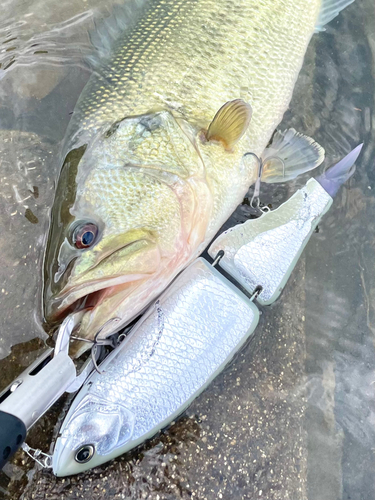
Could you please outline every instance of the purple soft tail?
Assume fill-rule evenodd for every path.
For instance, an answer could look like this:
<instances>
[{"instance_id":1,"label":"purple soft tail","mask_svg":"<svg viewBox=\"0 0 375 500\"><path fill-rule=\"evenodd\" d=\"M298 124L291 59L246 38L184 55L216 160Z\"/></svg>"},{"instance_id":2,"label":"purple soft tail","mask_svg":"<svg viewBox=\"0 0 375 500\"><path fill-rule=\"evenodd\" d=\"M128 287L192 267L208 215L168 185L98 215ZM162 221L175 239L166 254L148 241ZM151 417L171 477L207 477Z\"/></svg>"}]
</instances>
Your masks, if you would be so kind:
<instances>
[{"instance_id":1,"label":"purple soft tail","mask_svg":"<svg viewBox=\"0 0 375 500\"><path fill-rule=\"evenodd\" d=\"M361 151L363 143L351 151L351 152L335 165L326 171L316 179L327 192L333 198L337 193L340 187L354 174L355 170L354 164L358 157Z\"/></svg>"}]
</instances>

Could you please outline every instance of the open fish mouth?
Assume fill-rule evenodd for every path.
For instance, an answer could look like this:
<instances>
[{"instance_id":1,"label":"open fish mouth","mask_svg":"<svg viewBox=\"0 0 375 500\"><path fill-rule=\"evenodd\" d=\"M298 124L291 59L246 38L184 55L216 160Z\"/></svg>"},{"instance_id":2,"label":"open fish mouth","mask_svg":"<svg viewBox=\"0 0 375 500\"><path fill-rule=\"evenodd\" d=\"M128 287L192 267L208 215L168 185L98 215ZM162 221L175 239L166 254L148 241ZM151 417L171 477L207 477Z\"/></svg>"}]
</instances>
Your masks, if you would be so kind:
<instances>
[{"instance_id":1,"label":"open fish mouth","mask_svg":"<svg viewBox=\"0 0 375 500\"><path fill-rule=\"evenodd\" d=\"M49 316L52 321L59 321L65 318L68 314L84 310L91 310L101 305L105 299L112 297L127 289L134 290L134 286L138 286L140 282L149 277L147 274L132 274L108 279L96 282L88 283L71 288L52 300L49 305Z\"/></svg>"},{"instance_id":2,"label":"open fish mouth","mask_svg":"<svg viewBox=\"0 0 375 500\"><path fill-rule=\"evenodd\" d=\"M45 304L47 321L55 323L62 320L70 313L97 308L106 300L112 298L120 293L123 299L142 283L156 273L160 262L160 254L158 246L153 241L140 240L114 250L111 254L107 255L93 266L89 267L84 273L75 273L74 266L64 287L49 299Z\"/></svg>"}]
</instances>

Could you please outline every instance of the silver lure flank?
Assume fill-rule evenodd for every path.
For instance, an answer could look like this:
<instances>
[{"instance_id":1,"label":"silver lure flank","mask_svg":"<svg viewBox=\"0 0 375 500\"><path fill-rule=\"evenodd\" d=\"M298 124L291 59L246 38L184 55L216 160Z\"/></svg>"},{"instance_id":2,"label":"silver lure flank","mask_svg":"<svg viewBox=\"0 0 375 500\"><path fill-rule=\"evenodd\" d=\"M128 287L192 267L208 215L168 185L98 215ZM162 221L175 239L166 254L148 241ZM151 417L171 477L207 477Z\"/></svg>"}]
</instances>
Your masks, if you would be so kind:
<instances>
[{"instance_id":1,"label":"silver lure flank","mask_svg":"<svg viewBox=\"0 0 375 500\"><path fill-rule=\"evenodd\" d=\"M93 373L75 399L63 424L53 457L53 471L58 476L76 474L101 464L133 448L152 436L179 415L228 363L254 330L258 323L259 311L253 303L203 259L198 259L184 272L147 312L124 341L100 366L102 374Z\"/></svg>"}]
</instances>

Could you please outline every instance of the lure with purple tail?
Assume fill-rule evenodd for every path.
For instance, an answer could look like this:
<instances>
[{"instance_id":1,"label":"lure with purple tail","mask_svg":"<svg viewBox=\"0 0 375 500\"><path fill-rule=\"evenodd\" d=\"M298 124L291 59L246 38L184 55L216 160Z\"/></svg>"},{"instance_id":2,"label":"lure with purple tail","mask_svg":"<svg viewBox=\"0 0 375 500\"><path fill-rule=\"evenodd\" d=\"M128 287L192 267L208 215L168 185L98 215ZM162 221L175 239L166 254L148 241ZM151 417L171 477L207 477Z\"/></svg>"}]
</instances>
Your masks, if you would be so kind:
<instances>
[{"instance_id":1,"label":"lure with purple tail","mask_svg":"<svg viewBox=\"0 0 375 500\"><path fill-rule=\"evenodd\" d=\"M335 197L339 189L355 172L355 163L363 147L363 143L354 148L351 152L335 165L316 178L316 179L325 190L332 198Z\"/></svg>"}]
</instances>

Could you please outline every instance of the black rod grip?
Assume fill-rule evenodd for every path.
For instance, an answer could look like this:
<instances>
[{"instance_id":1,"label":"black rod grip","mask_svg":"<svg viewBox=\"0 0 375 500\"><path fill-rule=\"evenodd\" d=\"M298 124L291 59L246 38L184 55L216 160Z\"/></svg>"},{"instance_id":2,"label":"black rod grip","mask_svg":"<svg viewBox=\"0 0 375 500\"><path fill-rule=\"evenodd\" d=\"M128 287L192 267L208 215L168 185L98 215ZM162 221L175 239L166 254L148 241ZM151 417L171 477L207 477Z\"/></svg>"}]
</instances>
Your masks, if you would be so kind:
<instances>
[{"instance_id":1,"label":"black rod grip","mask_svg":"<svg viewBox=\"0 0 375 500\"><path fill-rule=\"evenodd\" d=\"M21 446L25 439L26 435L26 426L19 418L15 416L0 410L0 471L6 463Z\"/></svg>"}]
</instances>

